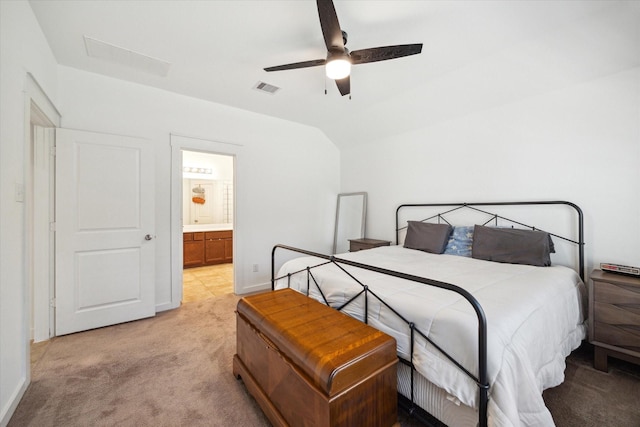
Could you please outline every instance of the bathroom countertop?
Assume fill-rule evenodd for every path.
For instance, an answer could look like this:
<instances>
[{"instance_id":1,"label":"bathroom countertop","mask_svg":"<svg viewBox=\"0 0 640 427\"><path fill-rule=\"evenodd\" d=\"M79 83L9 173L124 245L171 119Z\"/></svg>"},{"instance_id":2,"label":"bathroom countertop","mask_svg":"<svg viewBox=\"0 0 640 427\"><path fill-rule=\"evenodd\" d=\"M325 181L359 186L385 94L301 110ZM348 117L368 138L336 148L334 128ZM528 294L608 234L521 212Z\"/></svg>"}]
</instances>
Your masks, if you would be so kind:
<instances>
[{"instance_id":1,"label":"bathroom countertop","mask_svg":"<svg viewBox=\"0 0 640 427\"><path fill-rule=\"evenodd\" d=\"M233 224L191 224L187 225L183 225L183 232L196 232L217 231L224 231L233 230Z\"/></svg>"}]
</instances>

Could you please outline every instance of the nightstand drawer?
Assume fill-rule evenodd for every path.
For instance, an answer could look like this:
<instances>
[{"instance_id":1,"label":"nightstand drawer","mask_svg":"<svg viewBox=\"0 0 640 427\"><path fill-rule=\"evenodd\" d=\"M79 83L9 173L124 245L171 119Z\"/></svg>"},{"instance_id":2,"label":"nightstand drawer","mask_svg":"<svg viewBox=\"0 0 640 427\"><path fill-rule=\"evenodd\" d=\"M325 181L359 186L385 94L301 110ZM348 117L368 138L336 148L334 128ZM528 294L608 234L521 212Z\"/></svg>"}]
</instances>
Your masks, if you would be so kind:
<instances>
[{"instance_id":1,"label":"nightstand drawer","mask_svg":"<svg viewBox=\"0 0 640 427\"><path fill-rule=\"evenodd\" d=\"M634 351L635 352L640 352L640 326L634 325L627 325L623 324L615 325L603 323L596 321L594 324L594 340L606 344Z\"/></svg>"},{"instance_id":2,"label":"nightstand drawer","mask_svg":"<svg viewBox=\"0 0 640 427\"><path fill-rule=\"evenodd\" d=\"M607 358L611 356L634 363L640 364L640 279L621 275L594 270L591 275L592 285L589 291L589 337L594 346L594 367L599 370L607 371Z\"/></svg>"},{"instance_id":3,"label":"nightstand drawer","mask_svg":"<svg viewBox=\"0 0 640 427\"><path fill-rule=\"evenodd\" d=\"M629 305L625 303L618 305L603 303L599 300L594 301L594 318L596 322L601 322L609 324L625 325L636 325L640 330L640 306L636 305Z\"/></svg>"},{"instance_id":4,"label":"nightstand drawer","mask_svg":"<svg viewBox=\"0 0 640 427\"><path fill-rule=\"evenodd\" d=\"M617 284L595 280L594 282L595 300L602 303L619 304L635 304L640 305L640 287L621 284Z\"/></svg>"}]
</instances>

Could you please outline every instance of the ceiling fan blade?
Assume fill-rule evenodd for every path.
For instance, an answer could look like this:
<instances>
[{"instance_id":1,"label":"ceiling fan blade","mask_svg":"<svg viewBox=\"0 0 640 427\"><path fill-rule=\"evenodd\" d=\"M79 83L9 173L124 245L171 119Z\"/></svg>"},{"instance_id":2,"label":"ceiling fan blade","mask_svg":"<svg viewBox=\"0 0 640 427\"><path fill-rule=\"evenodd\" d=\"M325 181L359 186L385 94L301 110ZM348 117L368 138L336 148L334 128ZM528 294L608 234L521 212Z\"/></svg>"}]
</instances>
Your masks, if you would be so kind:
<instances>
[{"instance_id":1,"label":"ceiling fan blade","mask_svg":"<svg viewBox=\"0 0 640 427\"><path fill-rule=\"evenodd\" d=\"M388 46L357 50L350 53L352 64L360 64L380 61L393 59L417 54L421 53L422 47L422 43L417 44L412 44Z\"/></svg>"},{"instance_id":2,"label":"ceiling fan blade","mask_svg":"<svg viewBox=\"0 0 640 427\"><path fill-rule=\"evenodd\" d=\"M317 0L317 6L321 27L325 42L326 47L328 51L337 48L344 50L344 44L343 37L334 5L332 0Z\"/></svg>"},{"instance_id":3,"label":"ceiling fan blade","mask_svg":"<svg viewBox=\"0 0 640 427\"><path fill-rule=\"evenodd\" d=\"M335 81L338 88L342 96L349 94L350 94L350 77L348 76L342 79L336 79Z\"/></svg>"},{"instance_id":4,"label":"ceiling fan blade","mask_svg":"<svg viewBox=\"0 0 640 427\"><path fill-rule=\"evenodd\" d=\"M263 69L268 72L274 71L278 71L295 69L312 67L324 65L327 61L324 59L315 59L317 60L312 60L282 65L269 67Z\"/></svg>"}]
</instances>

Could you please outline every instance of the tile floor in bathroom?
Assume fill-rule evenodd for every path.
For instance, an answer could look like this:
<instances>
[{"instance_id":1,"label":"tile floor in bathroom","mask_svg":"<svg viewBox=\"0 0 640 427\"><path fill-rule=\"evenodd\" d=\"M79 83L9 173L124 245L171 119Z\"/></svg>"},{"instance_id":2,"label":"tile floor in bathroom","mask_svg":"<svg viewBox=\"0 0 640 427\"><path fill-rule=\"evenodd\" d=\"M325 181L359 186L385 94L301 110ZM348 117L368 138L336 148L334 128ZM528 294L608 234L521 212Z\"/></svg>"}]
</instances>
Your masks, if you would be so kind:
<instances>
[{"instance_id":1,"label":"tile floor in bathroom","mask_svg":"<svg viewBox=\"0 0 640 427\"><path fill-rule=\"evenodd\" d=\"M183 303L195 301L217 296L233 293L233 263L222 264L184 269L183 272Z\"/></svg>"}]
</instances>

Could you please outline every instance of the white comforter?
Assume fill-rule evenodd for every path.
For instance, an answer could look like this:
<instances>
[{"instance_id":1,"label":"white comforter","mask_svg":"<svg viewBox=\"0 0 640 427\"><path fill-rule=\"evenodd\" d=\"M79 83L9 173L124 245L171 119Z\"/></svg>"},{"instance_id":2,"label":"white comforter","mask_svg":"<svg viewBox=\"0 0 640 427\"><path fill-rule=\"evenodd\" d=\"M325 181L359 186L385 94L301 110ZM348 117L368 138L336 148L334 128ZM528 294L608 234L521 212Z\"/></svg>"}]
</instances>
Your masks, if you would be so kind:
<instances>
[{"instance_id":1,"label":"white comforter","mask_svg":"<svg viewBox=\"0 0 640 427\"><path fill-rule=\"evenodd\" d=\"M489 424L493 426L553 426L553 420L542 399L542 390L558 385L564 380L565 357L585 339L586 327L584 319L585 287L575 271L562 266L540 267L497 263L450 255L435 255L398 246L390 246L340 255L336 257L454 284L471 292L485 311L488 327L488 372L490 383ZM446 351L477 377L477 318L474 310L464 298L455 293L351 267L344 267L359 280ZM414 363L418 372L468 406L478 407L478 386L430 344L419 336L414 347ZM338 307L362 289L333 264L311 270L331 306ZM409 360L410 344L409 327L375 298L368 298L369 324L397 338L399 356ZM304 257L290 260L280 270L278 277L327 261L318 258ZM306 293L307 277L306 272L290 276L291 287ZM364 303L361 297L342 311L362 320ZM322 300L316 286L311 282L310 297ZM276 288L286 287L289 280L285 278L276 282Z\"/></svg>"}]
</instances>

